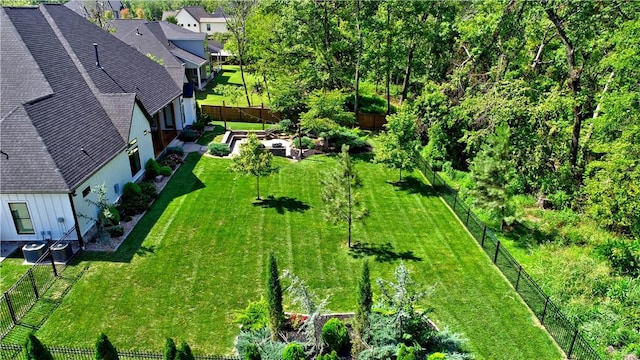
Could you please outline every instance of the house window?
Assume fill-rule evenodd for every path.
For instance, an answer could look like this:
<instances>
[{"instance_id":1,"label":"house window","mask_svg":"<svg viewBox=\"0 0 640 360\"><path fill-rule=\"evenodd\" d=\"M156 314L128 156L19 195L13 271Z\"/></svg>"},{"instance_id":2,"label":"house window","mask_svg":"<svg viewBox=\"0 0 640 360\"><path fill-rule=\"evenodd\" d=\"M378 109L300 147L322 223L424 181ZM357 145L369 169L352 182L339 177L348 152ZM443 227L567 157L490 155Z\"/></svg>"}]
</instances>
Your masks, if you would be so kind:
<instances>
[{"instance_id":1,"label":"house window","mask_svg":"<svg viewBox=\"0 0 640 360\"><path fill-rule=\"evenodd\" d=\"M90 194L91 190L90 186L87 186L82 192L82 194L83 198L84 198Z\"/></svg>"},{"instance_id":2,"label":"house window","mask_svg":"<svg viewBox=\"0 0 640 360\"><path fill-rule=\"evenodd\" d=\"M20 203L9 203L10 212L12 216L15 226L16 230L18 234L35 234L34 228L30 216L26 202L22 202Z\"/></svg>"},{"instance_id":3,"label":"house window","mask_svg":"<svg viewBox=\"0 0 640 360\"><path fill-rule=\"evenodd\" d=\"M141 169L141 164L140 159L139 150L138 146L134 145L133 147L129 147L127 151L130 164L130 166L132 177L136 175Z\"/></svg>"},{"instance_id":4,"label":"house window","mask_svg":"<svg viewBox=\"0 0 640 360\"><path fill-rule=\"evenodd\" d=\"M187 24L188 27L192 26L190 25L192 24Z\"/></svg>"},{"instance_id":5,"label":"house window","mask_svg":"<svg viewBox=\"0 0 640 360\"><path fill-rule=\"evenodd\" d=\"M175 128L174 119L174 112L173 103L169 103L167 107L164 108L164 120L165 124L164 124L166 129L173 129Z\"/></svg>"},{"instance_id":6,"label":"house window","mask_svg":"<svg viewBox=\"0 0 640 360\"><path fill-rule=\"evenodd\" d=\"M211 31L211 24L206 24L207 26L206 25L207 31Z\"/></svg>"}]
</instances>

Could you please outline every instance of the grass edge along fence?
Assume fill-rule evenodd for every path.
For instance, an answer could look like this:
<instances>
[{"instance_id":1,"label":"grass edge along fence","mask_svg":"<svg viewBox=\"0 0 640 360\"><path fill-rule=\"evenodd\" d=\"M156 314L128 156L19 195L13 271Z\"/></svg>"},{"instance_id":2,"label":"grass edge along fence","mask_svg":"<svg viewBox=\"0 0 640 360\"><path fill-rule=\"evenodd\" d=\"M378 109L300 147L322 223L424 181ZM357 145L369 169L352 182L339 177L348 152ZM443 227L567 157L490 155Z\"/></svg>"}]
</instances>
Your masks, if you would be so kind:
<instances>
[{"instance_id":1,"label":"grass edge along fence","mask_svg":"<svg viewBox=\"0 0 640 360\"><path fill-rule=\"evenodd\" d=\"M248 107L228 106L223 102L223 106L215 105L201 105L202 114L207 114L212 120L230 122L243 122L262 123L264 128L265 123L270 124L274 124L278 122L282 119L282 114L276 112L272 112L270 108L266 108L263 104L259 107ZM357 125L360 129L367 130L382 130L385 123L386 125L386 114L379 114L359 113L357 117Z\"/></svg>"},{"instance_id":2,"label":"grass edge along fence","mask_svg":"<svg viewBox=\"0 0 640 360\"><path fill-rule=\"evenodd\" d=\"M56 347L46 346L54 360L95 360L95 350L86 348ZM164 354L158 353L144 352L118 349L118 356L120 360L142 360L146 359L153 360L160 360L164 359ZM0 344L0 359L12 360L11 359L21 360L25 358L24 350L24 346L13 344ZM210 355L194 355L195 360L242 360L238 357Z\"/></svg>"},{"instance_id":3,"label":"grass edge along fence","mask_svg":"<svg viewBox=\"0 0 640 360\"><path fill-rule=\"evenodd\" d=\"M60 239L55 242L49 242L43 255L27 270L25 274L12 285L0 298L0 338L4 338L22 319L34 305L52 285L64 270L71 259L64 263L60 263L54 262L51 252L50 247L65 242L66 238L75 232L75 225L65 233ZM70 242L68 246L72 246Z\"/></svg>"},{"instance_id":4,"label":"grass edge along fence","mask_svg":"<svg viewBox=\"0 0 640 360\"><path fill-rule=\"evenodd\" d=\"M579 332L577 327L565 316L559 308L530 276L501 243L493 233L457 195L457 191L448 186L444 180L434 171L427 164L424 160L420 158L419 169L449 206L489 257L510 283L560 347L566 354L568 359L585 360L597 360L602 359Z\"/></svg>"}]
</instances>

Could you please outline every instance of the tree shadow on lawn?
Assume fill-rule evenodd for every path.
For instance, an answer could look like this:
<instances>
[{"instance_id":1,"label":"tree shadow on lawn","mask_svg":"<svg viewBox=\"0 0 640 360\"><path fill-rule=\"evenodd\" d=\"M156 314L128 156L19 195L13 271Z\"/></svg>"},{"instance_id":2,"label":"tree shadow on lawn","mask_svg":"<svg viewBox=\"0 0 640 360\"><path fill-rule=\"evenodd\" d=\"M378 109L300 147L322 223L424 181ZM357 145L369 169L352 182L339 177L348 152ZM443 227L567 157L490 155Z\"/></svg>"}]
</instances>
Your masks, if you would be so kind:
<instances>
[{"instance_id":1,"label":"tree shadow on lawn","mask_svg":"<svg viewBox=\"0 0 640 360\"><path fill-rule=\"evenodd\" d=\"M377 262L389 262L397 260L422 261L422 259L414 254L411 250L402 252L396 251L391 243L379 244L363 242L365 243L356 242L349 250L351 256L356 259L362 258L368 256L373 256Z\"/></svg>"},{"instance_id":2,"label":"tree shadow on lawn","mask_svg":"<svg viewBox=\"0 0 640 360\"><path fill-rule=\"evenodd\" d=\"M163 213L167 207L174 199L198 190L205 188L205 184L192 172L202 156L200 153L189 153L184 162L173 175L165 187L151 206L137 224L125 240L115 252L83 252L79 260L84 261L130 262L135 254L142 256L151 254L155 251L154 247L144 247L142 244L146 237Z\"/></svg>"},{"instance_id":3,"label":"tree shadow on lawn","mask_svg":"<svg viewBox=\"0 0 640 360\"><path fill-rule=\"evenodd\" d=\"M395 186L398 190L407 192L410 194L419 194L426 197L439 196L438 195L432 186L428 185L419 179L411 175L410 176L404 177L402 181L387 181L388 184Z\"/></svg>"},{"instance_id":4,"label":"tree shadow on lawn","mask_svg":"<svg viewBox=\"0 0 640 360\"><path fill-rule=\"evenodd\" d=\"M309 205L297 199L289 197L285 197L279 196L277 198L270 194L267 198L258 200L252 204L255 206L259 206L263 208L274 208L280 214L284 214L285 211L294 212L304 212L311 208Z\"/></svg>"}]
</instances>

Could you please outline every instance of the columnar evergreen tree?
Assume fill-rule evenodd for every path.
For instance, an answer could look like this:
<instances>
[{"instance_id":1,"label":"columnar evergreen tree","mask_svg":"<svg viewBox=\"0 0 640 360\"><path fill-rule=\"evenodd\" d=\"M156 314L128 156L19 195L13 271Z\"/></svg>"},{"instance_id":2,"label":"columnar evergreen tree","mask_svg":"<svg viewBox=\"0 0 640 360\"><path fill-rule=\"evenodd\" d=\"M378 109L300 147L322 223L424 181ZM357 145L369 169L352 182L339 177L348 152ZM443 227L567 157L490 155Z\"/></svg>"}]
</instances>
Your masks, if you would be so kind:
<instances>
[{"instance_id":1,"label":"columnar evergreen tree","mask_svg":"<svg viewBox=\"0 0 640 360\"><path fill-rule=\"evenodd\" d=\"M366 260L363 264L361 277L358 282L358 299L355 315L355 329L357 337L359 341L365 341L363 337L369 325L369 317L371 310L373 300L372 299L372 293L370 279L370 272L368 264Z\"/></svg>"},{"instance_id":2,"label":"columnar evergreen tree","mask_svg":"<svg viewBox=\"0 0 640 360\"><path fill-rule=\"evenodd\" d=\"M260 177L268 175L275 170L272 167L272 156L271 152L267 150L259 140L255 133L250 133L247 137L247 142L241 145L240 151L239 155L234 157L230 168L232 171L247 175L255 176L257 181L257 199L260 200Z\"/></svg>"},{"instance_id":3,"label":"columnar evergreen tree","mask_svg":"<svg viewBox=\"0 0 640 360\"><path fill-rule=\"evenodd\" d=\"M420 142L418 137L416 121L416 117L406 109L402 109L399 113L387 116L387 124L384 124L386 131L379 136L380 145L375 152L375 162L384 164L388 167L399 169L399 178L402 182L402 170L411 171L415 167L417 159L419 155Z\"/></svg>"},{"instance_id":4,"label":"columnar evergreen tree","mask_svg":"<svg viewBox=\"0 0 640 360\"><path fill-rule=\"evenodd\" d=\"M279 275L276 258L272 251L269 256L269 262L267 272L266 297L268 306L269 320L269 326L274 340L277 336L277 334L283 327L284 319L284 315L282 303L282 289L280 284Z\"/></svg>"},{"instance_id":5,"label":"columnar evergreen tree","mask_svg":"<svg viewBox=\"0 0 640 360\"><path fill-rule=\"evenodd\" d=\"M321 195L322 200L325 205L323 213L326 220L336 224L339 222L346 222L348 226L348 246L351 247L352 231L352 225L354 221L361 219L367 215L366 207L360 201L358 195L358 191L362 186L361 180L356 170L351 161L348 145L343 145L338 167L328 174L326 178L321 179L322 190Z\"/></svg>"},{"instance_id":6,"label":"columnar evergreen tree","mask_svg":"<svg viewBox=\"0 0 640 360\"><path fill-rule=\"evenodd\" d=\"M476 186L471 192L474 196L474 201L477 206L488 211L490 215L499 220L501 224L501 229L506 224L510 224L513 220L514 213L511 203L512 194L508 187L509 181L513 178L515 169L512 162L509 151L509 128L505 125L501 125L496 129L495 133L489 136L487 142L482 146L481 150L476 156L471 165L471 175L475 182Z\"/></svg>"},{"instance_id":7,"label":"columnar evergreen tree","mask_svg":"<svg viewBox=\"0 0 640 360\"><path fill-rule=\"evenodd\" d=\"M29 334L27 340L25 344L25 354L26 360L54 360L51 354L48 350L33 334Z\"/></svg>"},{"instance_id":8,"label":"columnar evergreen tree","mask_svg":"<svg viewBox=\"0 0 640 360\"><path fill-rule=\"evenodd\" d=\"M177 351L176 356L176 360L195 360L190 347L189 346L185 341L183 341L180 346L180 347Z\"/></svg>"},{"instance_id":9,"label":"columnar evergreen tree","mask_svg":"<svg viewBox=\"0 0 640 360\"><path fill-rule=\"evenodd\" d=\"M119 358L118 353L116 349L112 344L104 333L101 333L96 342L95 349L95 360L118 360Z\"/></svg>"},{"instance_id":10,"label":"columnar evergreen tree","mask_svg":"<svg viewBox=\"0 0 640 360\"><path fill-rule=\"evenodd\" d=\"M176 345L173 339L171 338L167 338L165 343L165 347L163 357L164 360L174 360L176 356L177 348L176 350Z\"/></svg>"}]
</instances>

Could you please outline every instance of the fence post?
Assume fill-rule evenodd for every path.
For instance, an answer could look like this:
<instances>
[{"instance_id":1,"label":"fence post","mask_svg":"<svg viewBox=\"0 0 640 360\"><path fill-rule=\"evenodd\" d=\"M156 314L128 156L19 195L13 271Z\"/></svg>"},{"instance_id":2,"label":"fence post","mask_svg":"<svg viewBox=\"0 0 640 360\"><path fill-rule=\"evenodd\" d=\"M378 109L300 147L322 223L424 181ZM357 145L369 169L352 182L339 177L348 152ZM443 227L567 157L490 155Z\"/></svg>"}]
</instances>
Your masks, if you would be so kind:
<instances>
[{"instance_id":1,"label":"fence post","mask_svg":"<svg viewBox=\"0 0 640 360\"><path fill-rule=\"evenodd\" d=\"M573 353L575 343L578 335L578 331L576 327L572 341L570 347L567 354L567 358L570 359L571 359L572 351Z\"/></svg>"},{"instance_id":2,"label":"fence post","mask_svg":"<svg viewBox=\"0 0 640 360\"><path fill-rule=\"evenodd\" d=\"M50 242L48 242L47 245L49 247L47 251L48 251L49 256L53 272L54 276L55 277L57 278L59 276L56 268L54 260L53 255L50 249Z\"/></svg>"},{"instance_id":3,"label":"fence post","mask_svg":"<svg viewBox=\"0 0 640 360\"><path fill-rule=\"evenodd\" d=\"M433 173L433 186L436 187L436 182L435 184L436 180L436 172L432 170L431 170Z\"/></svg>"},{"instance_id":4,"label":"fence post","mask_svg":"<svg viewBox=\"0 0 640 360\"><path fill-rule=\"evenodd\" d=\"M496 264L500 246L500 242L498 239L496 246L496 248L494 256L493 263Z\"/></svg>"},{"instance_id":5,"label":"fence post","mask_svg":"<svg viewBox=\"0 0 640 360\"><path fill-rule=\"evenodd\" d=\"M522 267L520 264L519 268L518 275L516 283L515 290L518 291L519 283L521 277Z\"/></svg>"},{"instance_id":6,"label":"fence post","mask_svg":"<svg viewBox=\"0 0 640 360\"><path fill-rule=\"evenodd\" d=\"M469 218L470 212L470 208L469 206L466 217L466 221L465 225L469 226L468 225Z\"/></svg>"},{"instance_id":7,"label":"fence post","mask_svg":"<svg viewBox=\"0 0 640 360\"><path fill-rule=\"evenodd\" d=\"M8 292L5 292L4 295L5 300L7 304L12 321L14 325L17 325L18 323L11 301L10 297Z\"/></svg>"},{"instance_id":8,"label":"fence post","mask_svg":"<svg viewBox=\"0 0 640 360\"><path fill-rule=\"evenodd\" d=\"M265 121L263 115L264 105L265 104L261 103L260 116L262 123L262 129L264 132L265 128Z\"/></svg>"},{"instance_id":9,"label":"fence post","mask_svg":"<svg viewBox=\"0 0 640 360\"><path fill-rule=\"evenodd\" d=\"M226 117L223 116L223 110L225 109L226 105L224 99L222 103L221 114L221 120L223 120L224 124L225 132L227 129Z\"/></svg>"},{"instance_id":10,"label":"fence post","mask_svg":"<svg viewBox=\"0 0 640 360\"><path fill-rule=\"evenodd\" d=\"M39 299L39 293L37 287L32 271L33 268L30 268L28 272L28 274L32 288L34 292L36 299Z\"/></svg>"},{"instance_id":11,"label":"fence post","mask_svg":"<svg viewBox=\"0 0 640 360\"><path fill-rule=\"evenodd\" d=\"M483 230L483 234L482 237L481 246L484 247L484 245L486 234L487 227L485 223Z\"/></svg>"},{"instance_id":12,"label":"fence post","mask_svg":"<svg viewBox=\"0 0 640 360\"><path fill-rule=\"evenodd\" d=\"M457 193L456 195L454 191L454 200L453 211L455 212L457 201Z\"/></svg>"},{"instance_id":13,"label":"fence post","mask_svg":"<svg viewBox=\"0 0 640 360\"><path fill-rule=\"evenodd\" d=\"M550 298L548 297L547 296L541 319L541 323L544 324L544 322L546 315L548 305Z\"/></svg>"}]
</instances>

